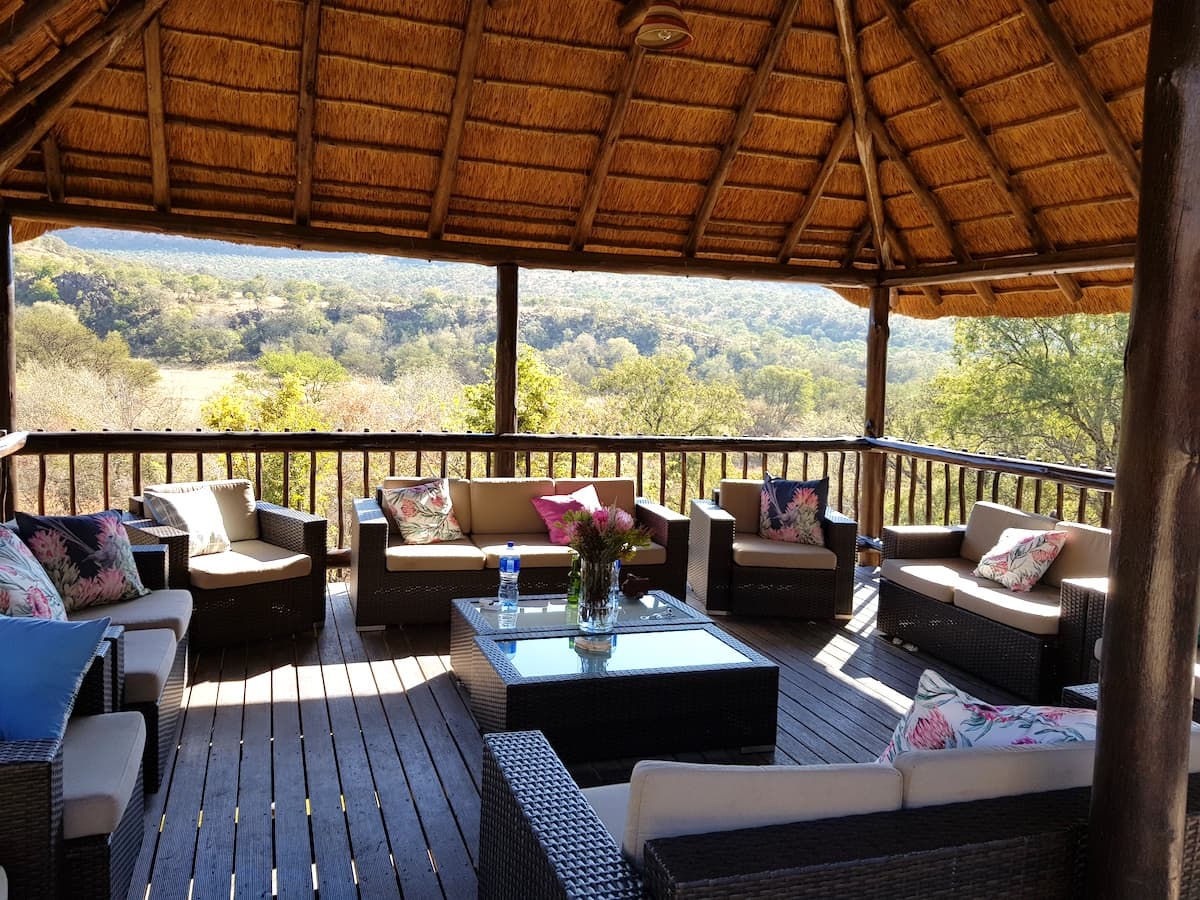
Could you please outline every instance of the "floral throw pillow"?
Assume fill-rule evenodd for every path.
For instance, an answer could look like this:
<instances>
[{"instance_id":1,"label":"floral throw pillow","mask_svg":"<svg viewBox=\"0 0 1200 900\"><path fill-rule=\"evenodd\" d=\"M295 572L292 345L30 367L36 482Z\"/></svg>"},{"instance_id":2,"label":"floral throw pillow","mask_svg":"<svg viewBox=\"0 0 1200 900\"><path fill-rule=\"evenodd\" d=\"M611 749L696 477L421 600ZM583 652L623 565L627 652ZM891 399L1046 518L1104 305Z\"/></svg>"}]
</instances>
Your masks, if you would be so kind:
<instances>
[{"instance_id":1,"label":"floral throw pillow","mask_svg":"<svg viewBox=\"0 0 1200 900\"><path fill-rule=\"evenodd\" d=\"M0 615L49 619L62 621L66 619L65 607L57 589L31 551L10 528L0 526Z\"/></svg>"},{"instance_id":2,"label":"floral throw pillow","mask_svg":"<svg viewBox=\"0 0 1200 900\"><path fill-rule=\"evenodd\" d=\"M1024 529L1010 528L1003 531L996 545L983 556L974 571L974 575L995 581L1015 592L1029 592L1054 561L1067 540L1067 533L1063 531L1039 531Z\"/></svg>"},{"instance_id":3,"label":"floral throw pillow","mask_svg":"<svg viewBox=\"0 0 1200 900\"><path fill-rule=\"evenodd\" d=\"M764 479L760 500L759 536L772 540L823 546L825 542L821 523L824 517L829 485L828 477L812 481L798 481L775 478L767 474Z\"/></svg>"},{"instance_id":4,"label":"floral throw pillow","mask_svg":"<svg viewBox=\"0 0 1200 900\"><path fill-rule=\"evenodd\" d=\"M1096 740L1096 714L1094 710L1023 705L994 706L961 691L932 670L925 670L920 679L912 708L898 723L890 741L877 761L891 764L899 753L911 750L931 750L978 746L1012 746Z\"/></svg>"},{"instance_id":5,"label":"floral throw pillow","mask_svg":"<svg viewBox=\"0 0 1200 900\"><path fill-rule=\"evenodd\" d=\"M52 517L16 513L18 534L41 564L58 590L68 611L135 598L149 593L140 580L129 539L118 512L111 510L92 515Z\"/></svg>"},{"instance_id":6,"label":"floral throw pillow","mask_svg":"<svg viewBox=\"0 0 1200 900\"><path fill-rule=\"evenodd\" d=\"M406 487L387 488L382 491L383 510L391 525L398 531L406 544L430 544L460 539L463 535L452 506L448 479L435 479Z\"/></svg>"}]
</instances>

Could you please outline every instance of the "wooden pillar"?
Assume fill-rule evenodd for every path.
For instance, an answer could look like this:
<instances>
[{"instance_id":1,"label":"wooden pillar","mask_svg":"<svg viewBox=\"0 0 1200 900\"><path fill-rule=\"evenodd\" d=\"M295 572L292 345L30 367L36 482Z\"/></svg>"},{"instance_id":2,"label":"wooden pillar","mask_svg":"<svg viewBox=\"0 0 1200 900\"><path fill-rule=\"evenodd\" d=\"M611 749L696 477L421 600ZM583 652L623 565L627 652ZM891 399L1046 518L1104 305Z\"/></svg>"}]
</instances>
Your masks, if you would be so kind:
<instances>
[{"instance_id":1,"label":"wooden pillar","mask_svg":"<svg viewBox=\"0 0 1200 900\"><path fill-rule=\"evenodd\" d=\"M890 289L883 287L871 288L868 323L867 344L865 413L863 434L867 437L883 437L886 399L887 348L890 331L889 320ZM866 453L861 470L860 501L860 533L876 539L880 536L883 522L885 457L877 453ZM863 556L863 563L877 563L878 554L868 550Z\"/></svg>"},{"instance_id":2,"label":"wooden pillar","mask_svg":"<svg viewBox=\"0 0 1200 900\"><path fill-rule=\"evenodd\" d=\"M1089 896L1106 898L1178 898L1183 852L1190 721L1200 590L1200 409L1194 392L1200 381L1200 223L1195 214L1200 201L1200 6L1191 0L1155 0L1150 36L1145 100L1143 189L1139 217L1131 321L1125 356L1125 388L1116 482L1115 512L1100 694L1099 732L1089 833Z\"/></svg>"},{"instance_id":3,"label":"wooden pillar","mask_svg":"<svg viewBox=\"0 0 1200 900\"><path fill-rule=\"evenodd\" d=\"M15 314L15 270L13 256L12 221L8 214L0 212L0 279L4 295L0 299L0 393L0 429L5 433L14 432L16 383ZM13 458L9 456L0 461L0 511L6 521L13 517L15 487Z\"/></svg>"},{"instance_id":4,"label":"wooden pillar","mask_svg":"<svg viewBox=\"0 0 1200 900\"><path fill-rule=\"evenodd\" d=\"M497 326L495 376L495 430L497 434L517 432L517 342L519 295L518 267L513 263L497 265ZM511 452L496 452L494 471L496 476L509 477L515 476L515 454Z\"/></svg>"}]
</instances>

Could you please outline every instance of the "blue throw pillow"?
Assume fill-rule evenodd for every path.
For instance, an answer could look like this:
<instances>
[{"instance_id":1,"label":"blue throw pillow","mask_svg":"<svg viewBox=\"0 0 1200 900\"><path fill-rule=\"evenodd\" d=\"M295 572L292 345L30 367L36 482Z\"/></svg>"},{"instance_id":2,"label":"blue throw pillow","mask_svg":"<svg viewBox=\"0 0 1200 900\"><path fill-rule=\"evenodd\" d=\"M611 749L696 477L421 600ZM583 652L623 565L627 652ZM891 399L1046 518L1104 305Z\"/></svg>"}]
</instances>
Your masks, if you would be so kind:
<instances>
[{"instance_id":1,"label":"blue throw pillow","mask_svg":"<svg viewBox=\"0 0 1200 900\"><path fill-rule=\"evenodd\" d=\"M62 736L78 690L110 621L108 617L78 622L65 622L46 619L0 617L0 684L7 688L0 696L0 741L58 739Z\"/></svg>"},{"instance_id":2,"label":"blue throw pillow","mask_svg":"<svg viewBox=\"0 0 1200 900\"><path fill-rule=\"evenodd\" d=\"M824 518L829 486L829 478L810 481L797 481L778 478L765 474L761 495L759 536L772 540L823 546L825 542L821 523Z\"/></svg>"}]
</instances>

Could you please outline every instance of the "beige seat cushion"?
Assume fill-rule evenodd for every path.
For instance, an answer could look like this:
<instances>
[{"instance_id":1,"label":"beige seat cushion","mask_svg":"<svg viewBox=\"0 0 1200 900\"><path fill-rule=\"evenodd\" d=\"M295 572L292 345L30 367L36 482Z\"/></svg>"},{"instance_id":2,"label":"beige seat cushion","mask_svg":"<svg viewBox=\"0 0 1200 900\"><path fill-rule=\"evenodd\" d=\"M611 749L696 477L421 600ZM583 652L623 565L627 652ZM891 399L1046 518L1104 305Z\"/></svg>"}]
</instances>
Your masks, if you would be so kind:
<instances>
[{"instance_id":1,"label":"beige seat cushion","mask_svg":"<svg viewBox=\"0 0 1200 900\"><path fill-rule=\"evenodd\" d=\"M773 568L831 570L836 568L838 558L832 551L822 546L770 540L754 534L737 533L732 544L732 558L735 565Z\"/></svg>"},{"instance_id":2,"label":"beige seat cushion","mask_svg":"<svg viewBox=\"0 0 1200 900\"><path fill-rule=\"evenodd\" d=\"M531 501L538 497L555 494L554 482L550 479L522 478L480 478L470 482L472 533L495 536L508 533L506 540L515 540L515 535L546 534L546 525Z\"/></svg>"},{"instance_id":3,"label":"beige seat cushion","mask_svg":"<svg viewBox=\"0 0 1200 900\"><path fill-rule=\"evenodd\" d=\"M722 479L719 486L719 499L721 508L733 515L735 522L735 532L758 535L759 528L761 504L762 481L749 479Z\"/></svg>"},{"instance_id":4,"label":"beige seat cushion","mask_svg":"<svg viewBox=\"0 0 1200 900\"><path fill-rule=\"evenodd\" d=\"M1054 635L1058 634L1061 609L1059 589L1037 584L1030 592L1014 592L995 583L982 578L974 578L969 581L961 579L954 591L953 601L955 605L997 622L1028 632L1041 635Z\"/></svg>"},{"instance_id":5,"label":"beige seat cushion","mask_svg":"<svg viewBox=\"0 0 1200 900\"><path fill-rule=\"evenodd\" d=\"M635 486L632 478L564 478L556 479L554 494L567 495L589 484L594 486L601 504L605 506L615 505L628 512L633 513L635 506Z\"/></svg>"},{"instance_id":6,"label":"beige seat cushion","mask_svg":"<svg viewBox=\"0 0 1200 900\"><path fill-rule=\"evenodd\" d=\"M138 712L121 712L103 715L73 718L69 721L63 743L63 833L65 839L111 834L117 828L133 794L141 764L146 735L143 717Z\"/></svg>"},{"instance_id":7,"label":"beige seat cushion","mask_svg":"<svg viewBox=\"0 0 1200 900\"><path fill-rule=\"evenodd\" d=\"M1110 530L1084 524L1063 521L1056 524L1055 531L1065 531L1067 535L1066 542L1050 567L1042 576L1041 582L1058 588L1064 579L1107 578L1111 536Z\"/></svg>"},{"instance_id":8,"label":"beige seat cushion","mask_svg":"<svg viewBox=\"0 0 1200 900\"><path fill-rule=\"evenodd\" d=\"M388 571L467 571L480 570L484 567L485 557L482 551L467 538L444 542L418 545L404 543L400 538L394 538L385 551L385 566Z\"/></svg>"},{"instance_id":9,"label":"beige seat cushion","mask_svg":"<svg viewBox=\"0 0 1200 900\"><path fill-rule=\"evenodd\" d=\"M257 539L259 535L257 515L251 483L245 479L227 479L211 481L161 484L146 489L162 494L196 491L202 485L211 489L219 507L226 534L231 542Z\"/></svg>"},{"instance_id":10,"label":"beige seat cushion","mask_svg":"<svg viewBox=\"0 0 1200 900\"><path fill-rule=\"evenodd\" d=\"M902 782L899 772L890 766L871 763L803 766L748 766L683 763L663 761L641 761L635 766L627 791L625 816L620 816L621 791L585 792L585 796L597 798L597 812L609 830L621 822L621 832L613 832L627 857L641 863L645 841L657 838L720 831L900 809L902 798Z\"/></svg>"},{"instance_id":11,"label":"beige seat cushion","mask_svg":"<svg viewBox=\"0 0 1200 900\"><path fill-rule=\"evenodd\" d=\"M223 553L194 557L190 564L191 585L204 590L223 589L308 576L312 570L312 560L308 555L295 553L287 549L257 540L233 542L230 550Z\"/></svg>"},{"instance_id":12,"label":"beige seat cushion","mask_svg":"<svg viewBox=\"0 0 1200 900\"><path fill-rule=\"evenodd\" d=\"M639 547L634 549L634 559L628 564L637 566L650 565L658 565L665 564L667 560L667 552L666 548L656 543L652 543L644 547Z\"/></svg>"},{"instance_id":13,"label":"beige seat cushion","mask_svg":"<svg viewBox=\"0 0 1200 900\"><path fill-rule=\"evenodd\" d=\"M165 628L173 631L177 640L181 640L186 635L192 614L193 606L192 595L185 589L160 589L138 598L123 602L83 608L70 612L68 618L73 621L110 617L113 625L122 625L128 630L159 629Z\"/></svg>"},{"instance_id":14,"label":"beige seat cushion","mask_svg":"<svg viewBox=\"0 0 1200 900\"><path fill-rule=\"evenodd\" d=\"M961 550L961 557L977 563L983 555L993 548L1006 528L1020 528L1030 530L1052 530L1056 523L1053 518L1033 514L985 501L979 501L974 506L970 514Z\"/></svg>"},{"instance_id":15,"label":"beige seat cushion","mask_svg":"<svg viewBox=\"0 0 1200 900\"><path fill-rule=\"evenodd\" d=\"M124 674L125 702L130 703L157 703L169 676L176 653L177 641L172 631L168 629L150 629L135 631L127 631L124 637Z\"/></svg>"},{"instance_id":16,"label":"beige seat cushion","mask_svg":"<svg viewBox=\"0 0 1200 900\"><path fill-rule=\"evenodd\" d=\"M952 603L955 589L961 579L970 578L975 564L961 558L949 558L919 559L886 559L881 563L880 576L910 590L946 603Z\"/></svg>"},{"instance_id":17,"label":"beige seat cushion","mask_svg":"<svg viewBox=\"0 0 1200 900\"><path fill-rule=\"evenodd\" d=\"M481 533L472 535L471 540L485 556L485 567L491 569L499 569L499 557L507 551L507 542L512 540L515 549L520 555L522 569L534 568L557 567L569 568L573 557L573 552L569 547L552 544L543 527L543 531L532 533L494 534Z\"/></svg>"},{"instance_id":18,"label":"beige seat cushion","mask_svg":"<svg viewBox=\"0 0 1200 900\"><path fill-rule=\"evenodd\" d=\"M452 510L463 534L469 534L472 528L470 480L465 479L448 478ZM388 477L383 479L380 489L407 487L432 480L430 476L422 477L407 477Z\"/></svg>"}]
</instances>

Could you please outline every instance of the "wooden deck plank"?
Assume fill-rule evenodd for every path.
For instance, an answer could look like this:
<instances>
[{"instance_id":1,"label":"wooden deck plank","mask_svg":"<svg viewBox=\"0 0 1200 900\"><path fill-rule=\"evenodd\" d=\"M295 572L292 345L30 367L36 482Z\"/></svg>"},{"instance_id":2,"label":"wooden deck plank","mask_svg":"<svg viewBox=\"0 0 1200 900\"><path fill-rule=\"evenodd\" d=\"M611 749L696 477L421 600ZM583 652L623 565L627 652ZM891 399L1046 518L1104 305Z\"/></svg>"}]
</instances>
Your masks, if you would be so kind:
<instances>
[{"instance_id":1,"label":"wooden deck plank","mask_svg":"<svg viewBox=\"0 0 1200 900\"><path fill-rule=\"evenodd\" d=\"M268 650L271 666L271 746L274 854L274 877L277 896L283 900L313 897L313 860L302 732L301 728L295 645L291 637L273 641Z\"/></svg>"},{"instance_id":2,"label":"wooden deck plank","mask_svg":"<svg viewBox=\"0 0 1200 900\"><path fill-rule=\"evenodd\" d=\"M243 711L241 761L238 778L235 855L234 860L234 900L271 897L273 860L272 817L272 652L270 647L255 645L248 649Z\"/></svg>"}]
</instances>

